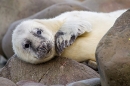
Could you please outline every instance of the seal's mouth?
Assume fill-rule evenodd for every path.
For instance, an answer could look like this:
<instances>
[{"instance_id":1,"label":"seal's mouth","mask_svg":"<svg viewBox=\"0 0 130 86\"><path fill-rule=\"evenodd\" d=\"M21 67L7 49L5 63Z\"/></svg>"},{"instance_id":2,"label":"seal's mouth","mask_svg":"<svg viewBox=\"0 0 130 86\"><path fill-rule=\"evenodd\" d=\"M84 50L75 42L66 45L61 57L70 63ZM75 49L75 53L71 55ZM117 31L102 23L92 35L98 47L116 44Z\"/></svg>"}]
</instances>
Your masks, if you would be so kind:
<instances>
[{"instance_id":1,"label":"seal's mouth","mask_svg":"<svg viewBox=\"0 0 130 86\"><path fill-rule=\"evenodd\" d=\"M39 59L47 57L47 55L51 52L52 48L52 43L51 42L47 43L46 42L42 42L40 46L37 47L37 49L36 56L37 54L36 58Z\"/></svg>"}]
</instances>

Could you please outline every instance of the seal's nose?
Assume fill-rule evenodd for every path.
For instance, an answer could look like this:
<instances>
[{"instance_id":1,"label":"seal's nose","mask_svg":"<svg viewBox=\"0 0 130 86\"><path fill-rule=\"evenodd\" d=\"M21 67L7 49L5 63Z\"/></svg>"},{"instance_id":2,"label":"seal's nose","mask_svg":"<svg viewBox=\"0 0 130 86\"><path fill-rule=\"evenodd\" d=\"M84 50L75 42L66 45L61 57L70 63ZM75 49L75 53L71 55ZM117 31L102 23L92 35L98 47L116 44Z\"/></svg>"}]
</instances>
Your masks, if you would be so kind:
<instances>
[{"instance_id":1,"label":"seal's nose","mask_svg":"<svg viewBox=\"0 0 130 86\"><path fill-rule=\"evenodd\" d=\"M47 50L47 45L44 41L39 47L39 50Z\"/></svg>"},{"instance_id":2,"label":"seal's nose","mask_svg":"<svg viewBox=\"0 0 130 86\"><path fill-rule=\"evenodd\" d=\"M37 57L38 59L46 57L47 54L50 53L50 52L52 48L52 43L50 42L42 42L38 48L37 49Z\"/></svg>"},{"instance_id":3,"label":"seal's nose","mask_svg":"<svg viewBox=\"0 0 130 86\"><path fill-rule=\"evenodd\" d=\"M40 50L45 51L43 50L50 51L52 48L52 44L53 46L52 42L41 42L40 47L39 45L38 50Z\"/></svg>"}]
</instances>

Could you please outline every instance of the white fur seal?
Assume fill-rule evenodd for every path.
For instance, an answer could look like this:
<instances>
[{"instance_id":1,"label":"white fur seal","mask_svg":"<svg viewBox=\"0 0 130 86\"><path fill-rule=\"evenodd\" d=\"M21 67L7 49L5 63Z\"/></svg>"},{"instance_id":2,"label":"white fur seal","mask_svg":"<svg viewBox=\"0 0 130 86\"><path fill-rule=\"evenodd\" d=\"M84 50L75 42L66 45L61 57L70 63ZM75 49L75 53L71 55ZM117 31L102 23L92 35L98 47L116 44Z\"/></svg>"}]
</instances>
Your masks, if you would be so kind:
<instances>
[{"instance_id":1,"label":"white fur seal","mask_svg":"<svg viewBox=\"0 0 130 86\"><path fill-rule=\"evenodd\" d=\"M12 39L13 49L18 58L19 58L24 61L35 64L45 62L51 59L56 55L61 55L61 56L70 58L80 62L80 61L91 60L95 61L95 51L98 44L100 40L104 35L112 26L117 18L123 13L127 10L119 10L121 11L117 11L109 13L100 13L85 11L77 11L67 12L60 15L54 18L50 19L36 19L28 20L24 21L18 25L14 31L13 30Z\"/></svg>"}]
</instances>

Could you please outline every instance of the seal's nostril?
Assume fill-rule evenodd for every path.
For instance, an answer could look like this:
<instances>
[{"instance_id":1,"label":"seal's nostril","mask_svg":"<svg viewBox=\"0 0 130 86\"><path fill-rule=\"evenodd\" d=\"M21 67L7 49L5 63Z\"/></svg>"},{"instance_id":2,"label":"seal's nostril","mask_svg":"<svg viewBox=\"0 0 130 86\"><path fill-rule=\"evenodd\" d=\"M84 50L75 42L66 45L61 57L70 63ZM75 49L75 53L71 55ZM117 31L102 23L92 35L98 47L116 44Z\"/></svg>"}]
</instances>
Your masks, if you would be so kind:
<instances>
[{"instance_id":1,"label":"seal's nostril","mask_svg":"<svg viewBox=\"0 0 130 86\"><path fill-rule=\"evenodd\" d=\"M42 46L38 48L38 51L47 51L47 48L44 46Z\"/></svg>"}]
</instances>

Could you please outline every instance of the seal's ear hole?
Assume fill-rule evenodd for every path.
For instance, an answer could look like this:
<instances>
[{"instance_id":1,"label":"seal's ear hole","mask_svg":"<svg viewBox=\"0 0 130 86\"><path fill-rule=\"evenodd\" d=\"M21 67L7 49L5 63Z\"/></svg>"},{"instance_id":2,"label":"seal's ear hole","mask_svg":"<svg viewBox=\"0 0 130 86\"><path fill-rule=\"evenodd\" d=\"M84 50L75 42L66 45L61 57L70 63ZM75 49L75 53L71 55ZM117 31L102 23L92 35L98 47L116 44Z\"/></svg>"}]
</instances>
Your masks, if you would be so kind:
<instances>
[{"instance_id":1,"label":"seal's ear hole","mask_svg":"<svg viewBox=\"0 0 130 86\"><path fill-rule=\"evenodd\" d=\"M29 48L30 46L30 44L25 44L25 48Z\"/></svg>"}]
</instances>

